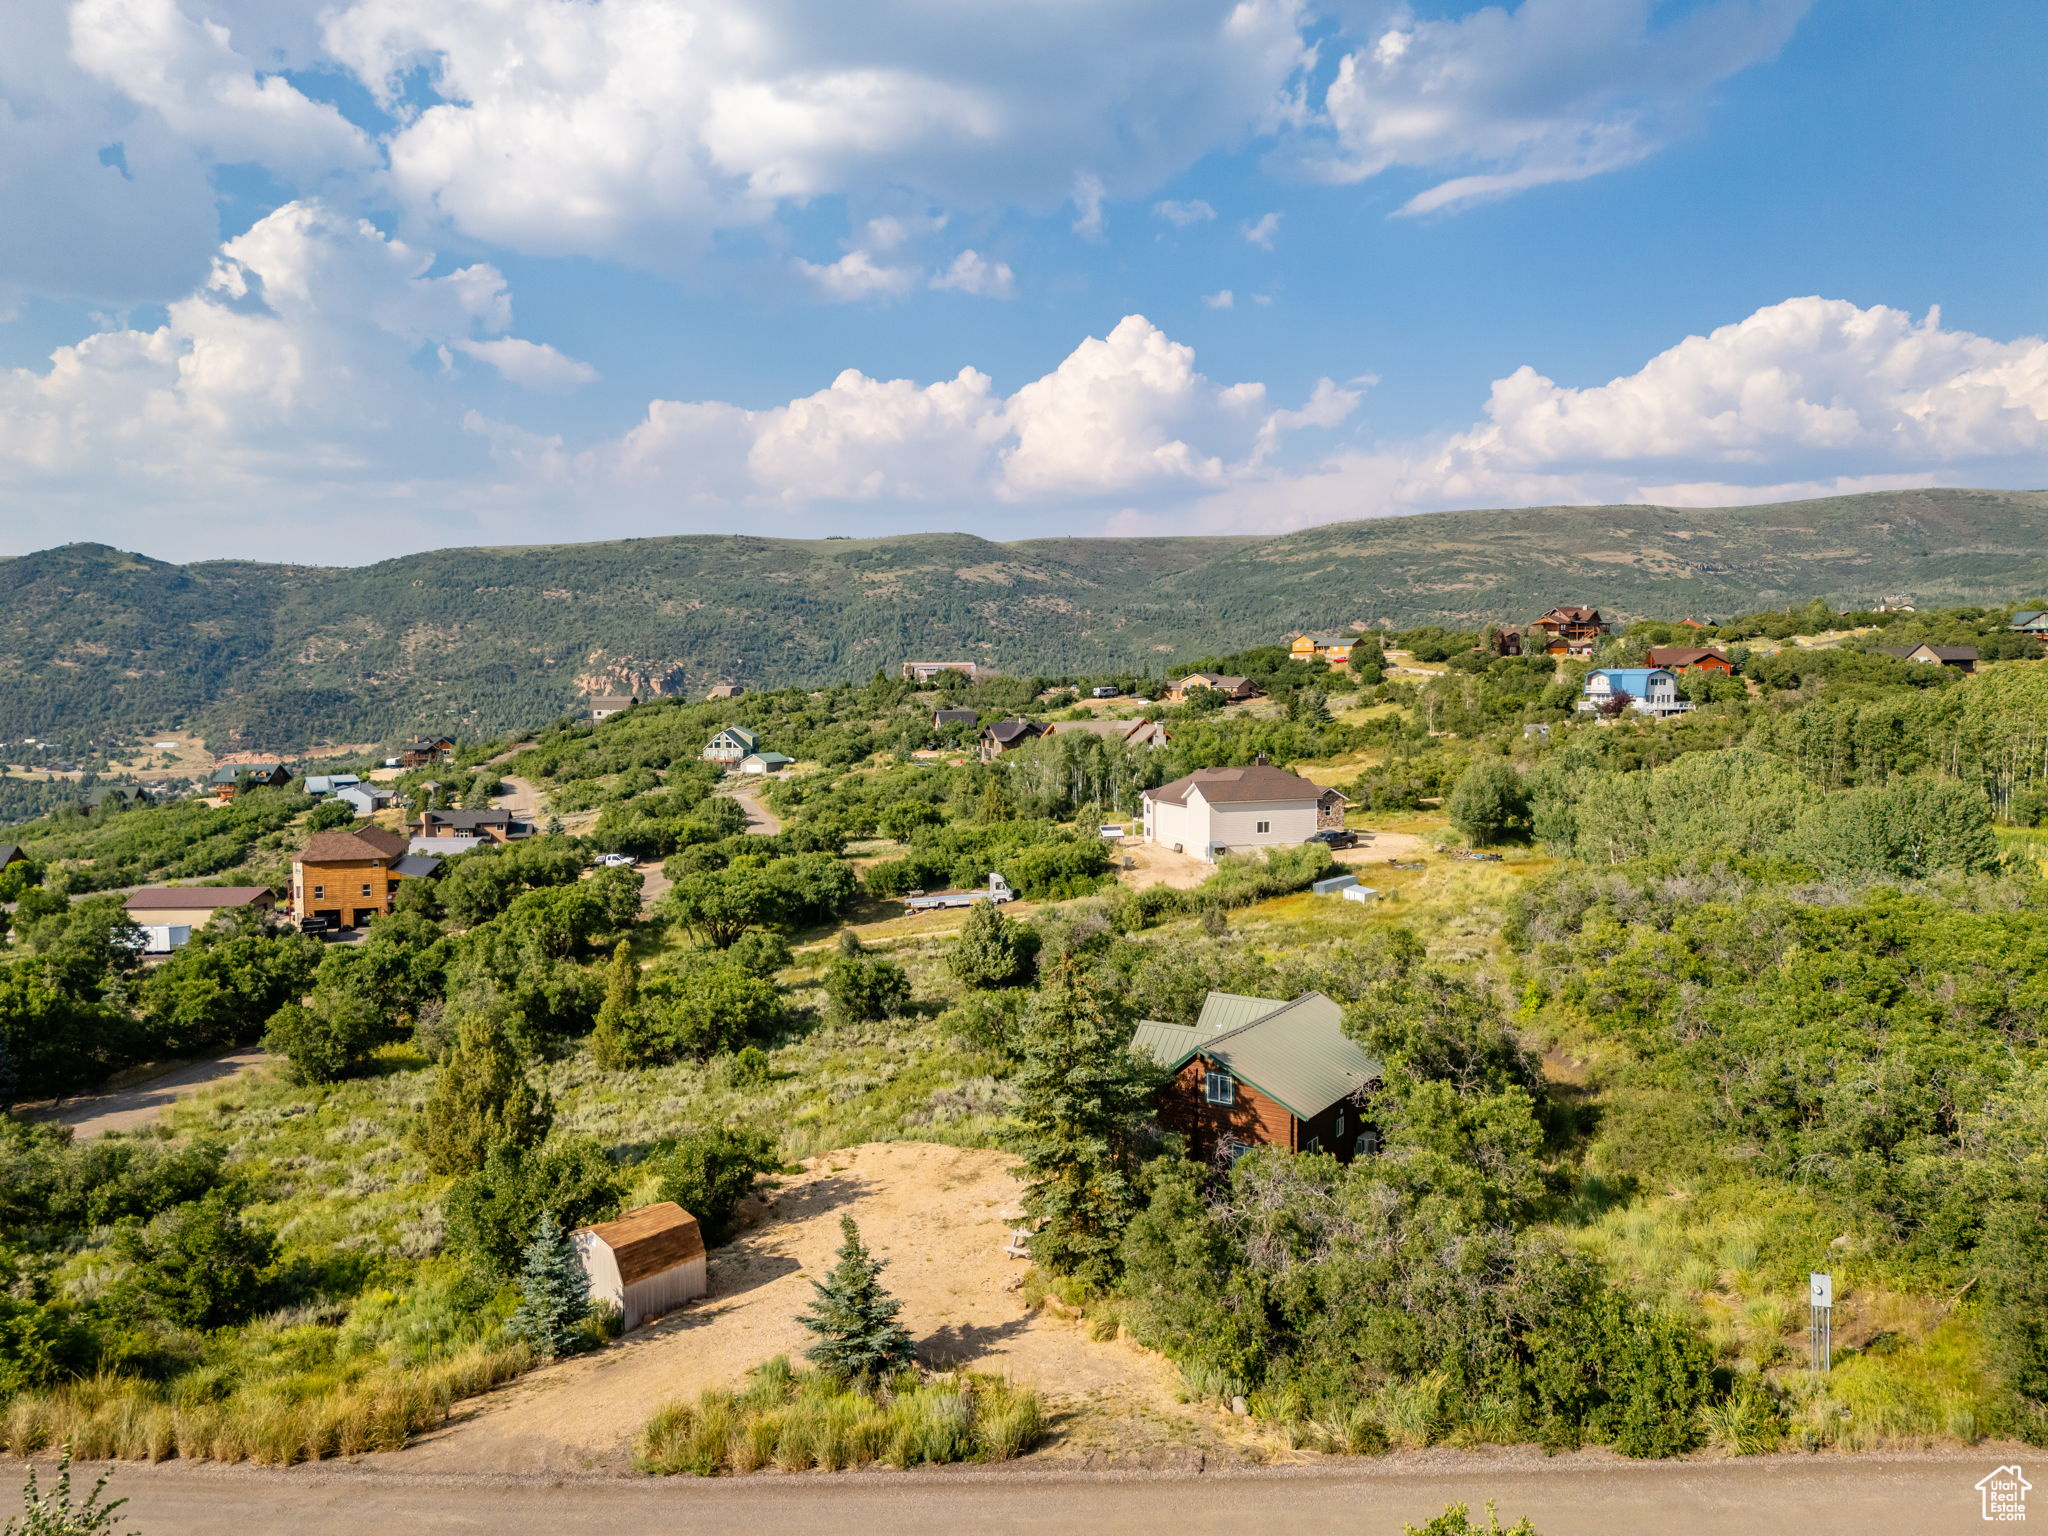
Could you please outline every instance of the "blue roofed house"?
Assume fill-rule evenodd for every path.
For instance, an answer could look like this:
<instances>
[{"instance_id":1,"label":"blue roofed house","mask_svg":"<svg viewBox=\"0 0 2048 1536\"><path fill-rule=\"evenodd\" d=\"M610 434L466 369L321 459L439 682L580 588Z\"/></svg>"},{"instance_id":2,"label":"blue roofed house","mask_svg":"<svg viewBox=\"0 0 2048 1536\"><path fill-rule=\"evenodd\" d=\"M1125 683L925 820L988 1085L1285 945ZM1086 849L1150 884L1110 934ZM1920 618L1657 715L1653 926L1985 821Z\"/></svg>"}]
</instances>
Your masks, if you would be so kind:
<instances>
[{"instance_id":1,"label":"blue roofed house","mask_svg":"<svg viewBox=\"0 0 2048 1536\"><path fill-rule=\"evenodd\" d=\"M1629 710L1658 717L1669 717L1692 709L1692 704L1681 695L1676 674L1662 667L1595 669L1587 674L1578 708L1583 711L1599 713L1618 713Z\"/></svg>"},{"instance_id":2,"label":"blue roofed house","mask_svg":"<svg viewBox=\"0 0 2048 1536\"><path fill-rule=\"evenodd\" d=\"M2009 628L2013 631L2048 638L2048 611L2034 610L2023 610L2014 613Z\"/></svg>"}]
</instances>

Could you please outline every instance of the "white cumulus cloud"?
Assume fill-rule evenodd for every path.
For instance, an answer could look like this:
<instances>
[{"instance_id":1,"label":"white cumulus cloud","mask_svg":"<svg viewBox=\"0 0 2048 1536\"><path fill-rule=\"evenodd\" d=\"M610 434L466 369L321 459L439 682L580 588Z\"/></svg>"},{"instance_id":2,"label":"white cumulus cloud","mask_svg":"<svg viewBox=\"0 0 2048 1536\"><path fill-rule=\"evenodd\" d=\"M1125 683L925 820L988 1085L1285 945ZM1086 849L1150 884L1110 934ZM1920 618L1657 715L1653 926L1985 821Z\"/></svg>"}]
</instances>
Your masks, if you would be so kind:
<instances>
[{"instance_id":1,"label":"white cumulus cloud","mask_svg":"<svg viewBox=\"0 0 2048 1536\"><path fill-rule=\"evenodd\" d=\"M1199 223L1213 220L1217 217L1214 207L1204 200L1196 199L1187 201L1163 200L1154 204L1154 212L1165 221L1177 227L1184 228Z\"/></svg>"},{"instance_id":2,"label":"white cumulus cloud","mask_svg":"<svg viewBox=\"0 0 2048 1536\"><path fill-rule=\"evenodd\" d=\"M966 249L958 254L951 266L931 279L930 286L935 289L955 291L974 296L1003 299L1014 296L1014 274L1008 263L988 260L972 249Z\"/></svg>"},{"instance_id":3,"label":"white cumulus cloud","mask_svg":"<svg viewBox=\"0 0 2048 1536\"><path fill-rule=\"evenodd\" d=\"M913 267L878 264L866 251L857 249L828 265L819 265L797 258L794 267L814 284L819 293L830 300L847 301L900 297L916 287L920 273Z\"/></svg>"}]
</instances>

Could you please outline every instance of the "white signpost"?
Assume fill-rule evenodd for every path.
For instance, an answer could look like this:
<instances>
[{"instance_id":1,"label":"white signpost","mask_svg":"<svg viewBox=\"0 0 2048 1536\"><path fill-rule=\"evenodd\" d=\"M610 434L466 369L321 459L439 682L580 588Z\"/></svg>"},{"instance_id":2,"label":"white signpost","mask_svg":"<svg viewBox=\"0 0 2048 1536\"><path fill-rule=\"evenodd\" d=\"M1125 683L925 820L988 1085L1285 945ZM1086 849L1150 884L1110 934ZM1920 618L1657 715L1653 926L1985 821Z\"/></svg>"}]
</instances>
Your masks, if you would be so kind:
<instances>
[{"instance_id":1,"label":"white signpost","mask_svg":"<svg viewBox=\"0 0 2048 1536\"><path fill-rule=\"evenodd\" d=\"M1832 1338L1831 1316L1832 1312L1832 1276L1828 1273L1809 1273L1810 1326L1810 1363L1813 1370L1825 1372L1831 1369Z\"/></svg>"}]
</instances>

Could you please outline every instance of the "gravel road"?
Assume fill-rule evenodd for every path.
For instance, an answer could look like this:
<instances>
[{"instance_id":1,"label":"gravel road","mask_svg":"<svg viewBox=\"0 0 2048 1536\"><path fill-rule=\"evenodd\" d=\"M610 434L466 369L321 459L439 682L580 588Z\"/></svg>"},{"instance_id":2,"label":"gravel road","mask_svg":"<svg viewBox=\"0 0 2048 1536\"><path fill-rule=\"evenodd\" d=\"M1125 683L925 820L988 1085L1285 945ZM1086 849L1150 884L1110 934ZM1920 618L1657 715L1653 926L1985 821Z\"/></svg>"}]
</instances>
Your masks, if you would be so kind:
<instances>
[{"instance_id":1,"label":"gravel road","mask_svg":"<svg viewBox=\"0 0 2048 1536\"><path fill-rule=\"evenodd\" d=\"M1210 1475L1061 1474L969 1468L949 1472L715 1479L406 1477L328 1465L281 1470L167 1464L117 1466L113 1492L131 1499L123 1514L149 1536L219 1533L489 1532L493 1536L616 1530L746 1536L772 1532L853 1532L894 1536L1104 1533L1115 1536L1399 1536L1404 1523L1420 1524L1455 1499L1478 1508L1492 1498L1505 1524L1526 1516L1543 1536L1947 1536L1983 1528L1974 1482L2010 1457L1985 1450L1965 1457L1778 1457L1716 1462L1628 1463L1584 1454L1547 1460L1538 1454L1426 1452L1374 1462Z\"/></svg>"}]
</instances>

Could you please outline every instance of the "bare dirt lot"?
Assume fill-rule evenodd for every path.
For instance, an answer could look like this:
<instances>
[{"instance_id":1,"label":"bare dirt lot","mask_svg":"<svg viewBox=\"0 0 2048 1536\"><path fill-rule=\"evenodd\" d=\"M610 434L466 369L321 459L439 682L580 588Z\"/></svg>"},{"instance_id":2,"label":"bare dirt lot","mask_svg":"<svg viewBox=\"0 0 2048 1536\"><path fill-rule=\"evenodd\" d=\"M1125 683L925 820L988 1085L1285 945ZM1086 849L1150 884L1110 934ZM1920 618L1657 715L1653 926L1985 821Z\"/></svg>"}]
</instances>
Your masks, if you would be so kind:
<instances>
[{"instance_id":1,"label":"bare dirt lot","mask_svg":"<svg viewBox=\"0 0 2048 1536\"><path fill-rule=\"evenodd\" d=\"M769 1219L711 1255L709 1297L597 1354L543 1369L461 1411L455 1421L406 1450L371 1459L405 1471L473 1474L614 1471L629 1467L632 1438L662 1402L739 1381L747 1370L779 1352L796 1356L809 1340L797 1322L841 1240L840 1216L851 1214L876 1255L891 1261L883 1280L904 1303L903 1317L927 1362L997 1372L1040 1389L1056 1428L1047 1456L1070 1463L1115 1460L1167 1465L1236 1460L1244 1422L1175 1400L1179 1375L1164 1359L1122 1341L1092 1342L1078 1323L1026 1309L1015 1286L1025 1266L1001 1254L1020 1191L1007 1154L924 1143L874 1143L821 1155L774 1193Z\"/></svg>"}]
</instances>

